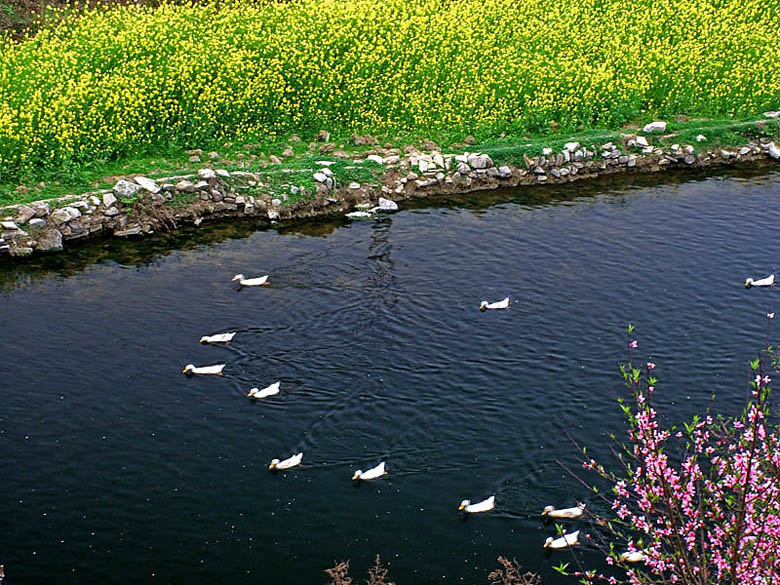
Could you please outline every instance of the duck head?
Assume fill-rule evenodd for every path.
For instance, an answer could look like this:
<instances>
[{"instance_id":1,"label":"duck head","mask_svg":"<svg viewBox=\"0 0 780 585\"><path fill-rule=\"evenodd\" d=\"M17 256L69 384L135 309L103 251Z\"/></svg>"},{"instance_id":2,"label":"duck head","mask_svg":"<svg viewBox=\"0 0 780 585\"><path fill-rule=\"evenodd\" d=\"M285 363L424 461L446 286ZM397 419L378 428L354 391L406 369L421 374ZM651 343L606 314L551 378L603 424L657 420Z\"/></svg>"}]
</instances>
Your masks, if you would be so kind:
<instances>
[{"instance_id":1,"label":"duck head","mask_svg":"<svg viewBox=\"0 0 780 585\"><path fill-rule=\"evenodd\" d=\"M752 285L754 281L754 279L752 278L747 278L745 282L745 288L750 288Z\"/></svg>"},{"instance_id":2,"label":"duck head","mask_svg":"<svg viewBox=\"0 0 780 585\"><path fill-rule=\"evenodd\" d=\"M480 311L485 312L487 309L488 302L486 301L482 301L480 305Z\"/></svg>"},{"instance_id":3,"label":"duck head","mask_svg":"<svg viewBox=\"0 0 780 585\"><path fill-rule=\"evenodd\" d=\"M275 459L272 459L269 465L269 470L274 470L280 462L281 461L277 458L273 458Z\"/></svg>"},{"instance_id":4,"label":"duck head","mask_svg":"<svg viewBox=\"0 0 780 585\"><path fill-rule=\"evenodd\" d=\"M553 506L549 505L543 509L543 510L541 514L543 516L545 516L556 509Z\"/></svg>"},{"instance_id":5,"label":"duck head","mask_svg":"<svg viewBox=\"0 0 780 585\"><path fill-rule=\"evenodd\" d=\"M207 336L204 336L200 338L199 343L203 344L207 342Z\"/></svg>"},{"instance_id":6,"label":"duck head","mask_svg":"<svg viewBox=\"0 0 780 585\"><path fill-rule=\"evenodd\" d=\"M254 395L258 392L258 388L251 388L247 395L249 397L254 397Z\"/></svg>"},{"instance_id":7,"label":"duck head","mask_svg":"<svg viewBox=\"0 0 780 585\"><path fill-rule=\"evenodd\" d=\"M470 500L466 499L464 500L462 500L458 509L459 511L464 509L471 504Z\"/></svg>"},{"instance_id":8,"label":"duck head","mask_svg":"<svg viewBox=\"0 0 780 585\"><path fill-rule=\"evenodd\" d=\"M194 371L195 367L193 364L187 364L182 371L182 373L187 374L189 374Z\"/></svg>"},{"instance_id":9,"label":"duck head","mask_svg":"<svg viewBox=\"0 0 780 585\"><path fill-rule=\"evenodd\" d=\"M363 472L361 471L363 470L356 470L352 477L352 480L359 480Z\"/></svg>"},{"instance_id":10,"label":"duck head","mask_svg":"<svg viewBox=\"0 0 780 585\"><path fill-rule=\"evenodd\" d=\"M543 548L547 549L548 548L549 548L553 541L553 539L552 537L548 537L545 541Z\"/></svg>"},{"instance_id":11,"label":"duck head","mask_svg":"<svg viewBox=\"0 0 780 585\"><path fill-rule=\"evenodd\" d=\"M237 274L232 278L232 282L244 280L244 275L242 274Z\"/></svg>"}]
</instances>

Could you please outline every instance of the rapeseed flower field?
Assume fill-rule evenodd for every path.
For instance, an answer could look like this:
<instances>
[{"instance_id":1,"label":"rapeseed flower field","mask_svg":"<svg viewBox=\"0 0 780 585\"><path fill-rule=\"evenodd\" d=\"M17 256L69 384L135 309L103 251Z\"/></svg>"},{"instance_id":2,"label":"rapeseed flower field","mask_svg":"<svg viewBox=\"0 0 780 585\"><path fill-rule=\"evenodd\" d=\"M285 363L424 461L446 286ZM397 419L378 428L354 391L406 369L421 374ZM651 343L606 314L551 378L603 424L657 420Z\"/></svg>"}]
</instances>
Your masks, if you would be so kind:
<instances>
[{"instance_id":1,"label":"rapeseed flower field","mask_svg":"<svg viewBox=\"0 0 780 585\"><path fill-rule=\"evenodd\" d=\"M171 145L195 147L227 140L246 140L326 129L336 133L367 132L382 135L403 132L432 136L461 131L488 136L614 128L628 121L678 115L723 117L751 115L780 106L780 3L775 0L464 0L308 0L241 2L229 0L188 6L164 5L155 9L130 6L87 12L21 41L0 39L0 179L97 160L110 160Z\"/></svg>"}]
</instances>

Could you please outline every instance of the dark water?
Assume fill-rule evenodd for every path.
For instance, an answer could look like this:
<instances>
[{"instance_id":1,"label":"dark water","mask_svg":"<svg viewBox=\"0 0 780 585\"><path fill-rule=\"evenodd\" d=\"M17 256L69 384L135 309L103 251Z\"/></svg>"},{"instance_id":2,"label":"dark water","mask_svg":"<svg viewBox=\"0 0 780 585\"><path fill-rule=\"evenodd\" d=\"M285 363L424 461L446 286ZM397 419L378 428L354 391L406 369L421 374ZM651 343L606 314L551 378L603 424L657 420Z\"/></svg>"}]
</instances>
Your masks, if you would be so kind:
<instances>
[{"instance_id":1,"label":"dark water","mask_svg":"<svg viewBox=\"0 0 780 585\"><path fill-rule=\"evenodd\" d=\"M296 230L253 231L252 225L219 226L135 244L98 243L53 257L0 266L0 479L0 562L6 565L7 585L60 583L317 584L334 559L351 558L354 576L362 577L374 555L381 554L397 584L485 583L498 555L514 557L553 584L567 582L550 569L568 554L544 555L540 544L554 529L539 522L543 505L569 506L580 500L599 506L556 462L573 462L575 453L566 433L603 454L610 434L623 428L614 399L623 390L615 366L625 357L624 326L637 323L641 353L658 363L658 400L673 422L703 409L715 392L717 409L734 413L745 395L747 362L766 341L765 312L780 310L780 290L745 290L742 281L780 270L780 173L746 176L696 177L666 184L575 187L570 189L476 195L433 207L409 209L377 222L320 223ZM463 521L456 511L461 498L477 500L496 493L497 512ZM187 363L227 363L225 379L185 378L180 369ZM236 273L271 275L272 287L236 291L229 279ZM275 476L266 469L269 459L304 451L304 466ZM386 459L389 476L354 488L350 475ZM282 394L260 404L247 401L246 390L282 380ZM228 348L197 345L201 334L239 331ZM498 300L508 293L515 300L511 311L479 313L479 300Z\"/></svg>"}]
</instances>

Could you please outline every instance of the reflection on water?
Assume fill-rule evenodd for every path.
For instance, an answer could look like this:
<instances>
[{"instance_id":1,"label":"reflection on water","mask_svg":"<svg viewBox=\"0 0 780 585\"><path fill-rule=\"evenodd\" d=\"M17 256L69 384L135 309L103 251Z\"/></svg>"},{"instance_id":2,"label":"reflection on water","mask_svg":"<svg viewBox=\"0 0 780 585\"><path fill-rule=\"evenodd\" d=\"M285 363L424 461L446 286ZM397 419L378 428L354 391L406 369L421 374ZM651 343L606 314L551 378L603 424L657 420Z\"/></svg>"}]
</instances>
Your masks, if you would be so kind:
<instances>
[{"instance_id":1,"label":"reflection on water","mask_svg":"<svg viewBox=\"0 0 780 585\"><path fill-rule=\"evenodd\" d=\"M544 505L600 504L558 466L575 458L570 434L598 456L607 453L608 435L622 428L615 398L622 390L615 366L622 357L626 322L637 323L641 352L658 364L658 405L674 422L706 407L715 392L718 411L736 410L744 396L745 363L765 340L765 312L780 309L780 289L744 289L744 277L780 271L780 243L772 229L780 220L780 174L745 173L639 185L631 180L466 195L429 204L418 200L392 216L370 222L321 221L260 231L250 222L225 222L137 241L102 241L0 267L3 351L0 355L0 553L10 584L185 583L189 585L326 582L322 571L336 559L351 558L355 577L380 553L397 584L485 583L498 555L513 557L554 585L567 583L551 569L566 556L545 557L540 544L555 530L538 516ZM456 510L462 498L477 501L496 494L496 512L464 521ZM183 377L182 366L225 362L225 378ZM272 275L270 287L238 290L230 280L235 273ZM304 451L303 466L285 473L269 474L268 461ZM355 487L351 475L386 460L388 477ZM282 381L280 395L255 404L246 398L247 388ZM201 334L236 331L234 342L224 347L198 345ZM510 294L511 310L480 313L478 303ZM586 558L598 563L597 554L584 547Z\"/></svg>"}]
</instances>

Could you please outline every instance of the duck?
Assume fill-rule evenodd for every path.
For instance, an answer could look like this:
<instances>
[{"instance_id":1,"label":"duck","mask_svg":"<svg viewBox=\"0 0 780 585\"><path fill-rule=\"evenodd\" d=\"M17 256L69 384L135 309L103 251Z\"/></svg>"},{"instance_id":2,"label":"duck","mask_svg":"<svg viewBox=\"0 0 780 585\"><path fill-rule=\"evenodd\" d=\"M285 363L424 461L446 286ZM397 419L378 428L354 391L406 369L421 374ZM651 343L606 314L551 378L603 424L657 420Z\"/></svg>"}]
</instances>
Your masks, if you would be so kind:
<instances>
[{"instance_id":1,"label":"duck","mask_svg":"<svg viewBox=\"0 0 780 585\"><path fill-rule=\"evenodd\" d=\"M774 273L762 279L755 280L752 278L747 278L745 282L745 287L750 288L754 286L757 287L769 287L775 285L775 275Z\"/></svg>"},{"instance_id":2,"label":"duck","mask_svg":"<svg viewBox=\"0 0 780 585\"><path fill-rule=\"evenodd\" d=\"M494 495L480 502L472 504L467 498L460 503L459 510L463 510L467 513L479 513L491 511L495 508L495 495Z\"/></svg>"},{"instance_id":3,"label":"duck","mask_svg":"<svg viewBox=\"0 0 780 585\"><path fill-rule=\"evenodd\" d=\"M225 333L208 336L202 336L199 341L199 343L204 344L229 343L233 338L236 334L234 331L229 333Z\"/></svg>"},{"instance_id":4,"label":"duck","mask_svg":"<svg viewBox=\"0 0 780 585\"><path fill-rule=\"evenodd\" d=\"M480 311L484 312L489 309L494 310L508 309L510 306L510 299L511 298L507 297L502 300L490 303L483 300L480 305Z\"/></svg>"},{"instance_id":5,"label":"duck","mask_svg":"<svg viewBox=\"0 0 780 585\"><path fill-rule=\"evenodd\" d=\"M225 364L220 364L208 366L196 366L192 364L187 364L181 372L188 375L215 375L222 376Z\"/></svg>"},{"instance_id":6,"label":"duck","mask_svg":"<svg viewBox=\"0 0 780 585\"><path fill-rule=\"evenodd\" d=\"M385 462L381 462L377 466L366 471L358 470L352 475L352 480L371 480L379 478L387 474L385 467Z\"/></svg>"},{"instance_id":7,"label":"duck","mask_svg":"<svg viewBox=\"0 0 780 585\"><path fill-rule=\"evenodd\" d=\"M284 470L292 468L300 465L303 457L303 452L300 452L286 459L281 461L277 458L272 459L269 465L269 470Z\"/></svg>"},{"instance_id":8,"label":"duck","mask_svg":"<svg viewBox=\"0 0 780 585\"><path fill-rule=\"evenodd\" d=\"M552 537L548 537L544 543L543 548L548 549L562 549L577 545L579 544L578 536L580 531L578 530L571 533L565 534L558 538L553 539Z\"/></svg>"},{"instance_id":9,"label":"duck","mask_svg":"<svg viewBox=\"0 0 780 585\"><path fill-rule=\"evenodd\" d=\"M579 504L575 507L562 509L557 509L550 505L546 506L541 513L542 516L549 516L550 518L563 519L572 519L581 517L584 512L585 504Z\"/></svg>"},{"instance_id":10,"label":"duck","mask_svg":"<svg viewBox=\"0 0 780 585\"><path fill-rule=\"evenodd\" d=\"M248 279L242 274L236 274L232 279L232 281L238 281L240 286L250 287L259 286L265 286L269 285L268 281L269 275L265 275L260 277Z\"/></svg>"},{"instance_id":11,"label":"duck","mask_svg":"<svg viewBox=\"0 0 780 585\"><path fill-rule=\"evenodd\" d=\"M634 563L645 562L648 558L646 553L643 551L627 551L619 554L619 561L629 563Z\"/></svg>"},{"instance_id":12,"label":"duck","mask_svg":"<svg viewBox=\"0 0 780 585\"><path fill-rule=\"evenodd\" d=\"M280 382L276 382L262 389L259 389L255 387L250 389L249 393L246 395L250 398L254 400L265 398L279 393L280 389Z\"/></svg>"}]
</instances>

